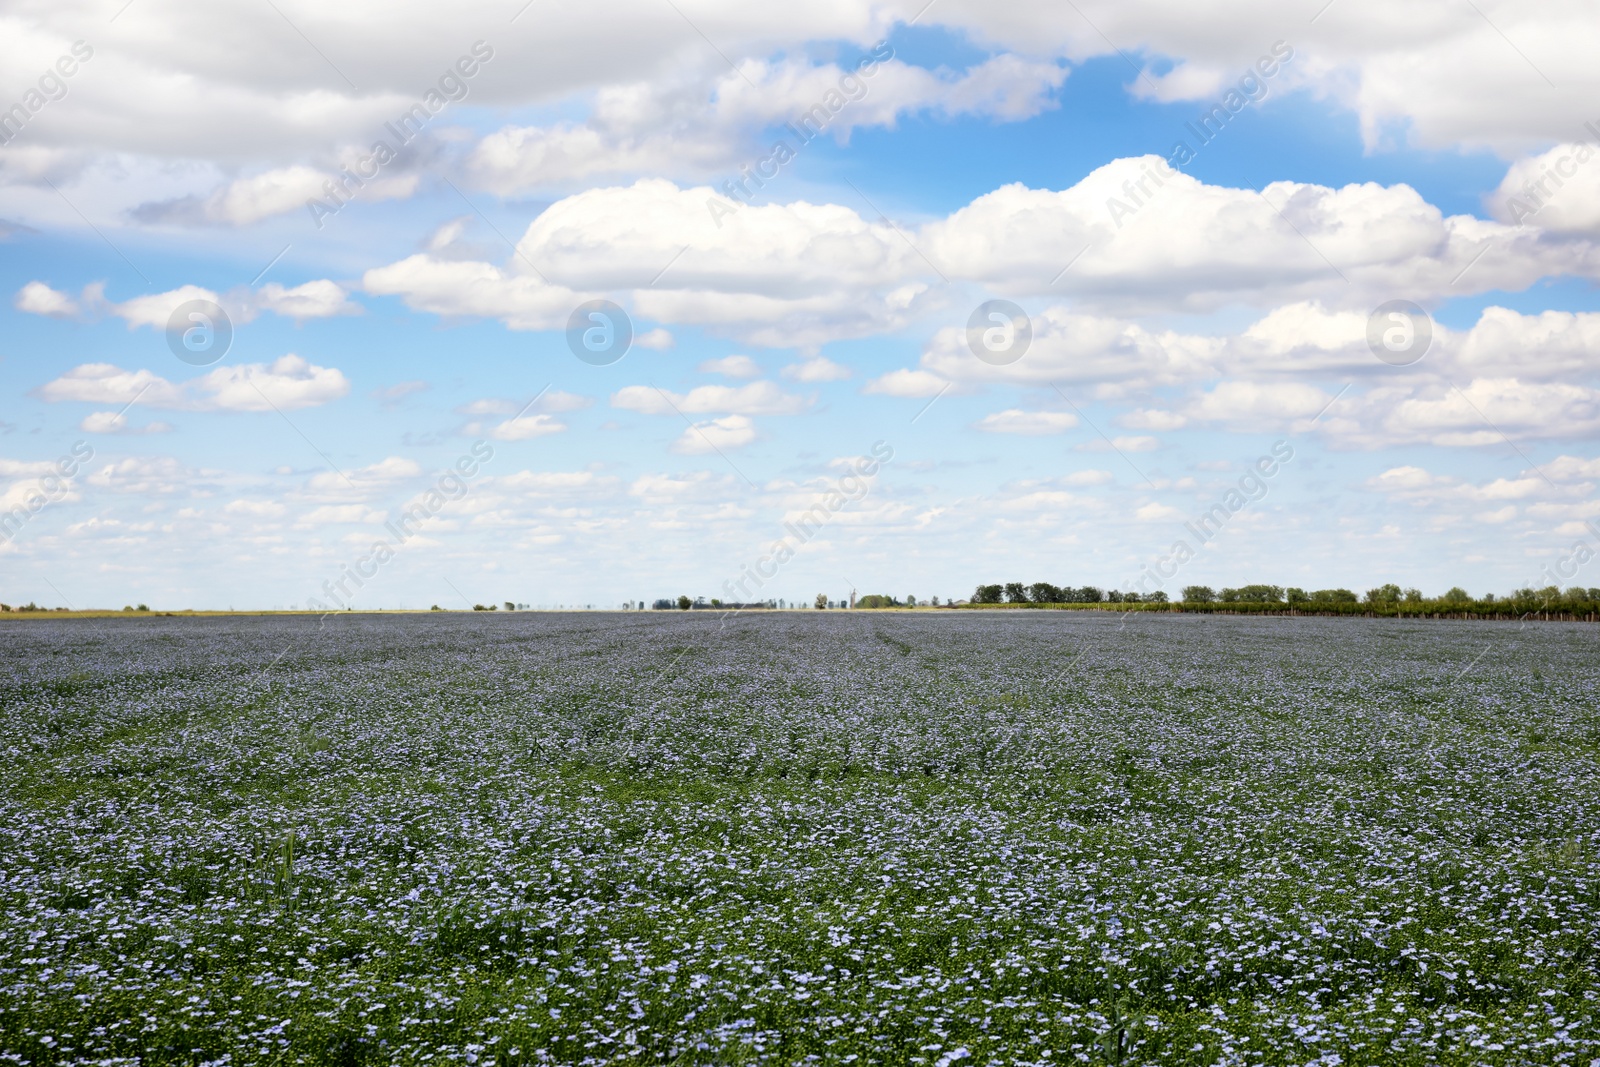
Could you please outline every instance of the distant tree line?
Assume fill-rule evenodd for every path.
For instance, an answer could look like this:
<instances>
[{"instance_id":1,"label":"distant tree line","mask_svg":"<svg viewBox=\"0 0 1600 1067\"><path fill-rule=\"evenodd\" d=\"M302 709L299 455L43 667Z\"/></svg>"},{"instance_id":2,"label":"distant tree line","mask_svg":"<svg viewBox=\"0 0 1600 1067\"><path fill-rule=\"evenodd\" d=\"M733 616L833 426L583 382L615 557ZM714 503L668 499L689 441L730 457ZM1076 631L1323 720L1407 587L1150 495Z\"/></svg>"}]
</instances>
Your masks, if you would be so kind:
<instances>
[{"instance_id":1,"label":"distant tree line","mask_svg":"<svg viewBox=\"0 0 1600 1067\"><path fill-rule=\"evenodd\" d=\"M1261 613L1280 612L1401 616L1452 616L1509 617L1532 615L1579 619L1600 617L1600 588L1523 588L1503 597L1489 593L1477 598L1458 586L1432 598L1418 590L1387 583L1360 594L1345 588L1312 590L1261 584L1217 589L1202 585L1184 586L1181 601L1170 602L1166 594L1158 591L1148 595L1103 591L1095 586L1059 587L1044 582L1028 584L1015 582L977 586L970 604L1036 606L1067 604L1140 604L1142 610Z\"/></svg>"},{"instance_id":2,"label":"distant tree line","mask_svg":"<svg viewBox=\"0 0 1600 1067\"><path fill-rule=\"evenodd\" d=\"M1073 587L1069 586L1058 587L1050 583L1040 582L1025 585L1019 581L1004 584L978 585L971 602L975 604L1060 604L1081 603L1085 604L1106 603L1168 603L1168 596L1163 592L1157 591L1145 597L1133 592L1104 591L1094 586Z\"/></svg>"}]
</instances>

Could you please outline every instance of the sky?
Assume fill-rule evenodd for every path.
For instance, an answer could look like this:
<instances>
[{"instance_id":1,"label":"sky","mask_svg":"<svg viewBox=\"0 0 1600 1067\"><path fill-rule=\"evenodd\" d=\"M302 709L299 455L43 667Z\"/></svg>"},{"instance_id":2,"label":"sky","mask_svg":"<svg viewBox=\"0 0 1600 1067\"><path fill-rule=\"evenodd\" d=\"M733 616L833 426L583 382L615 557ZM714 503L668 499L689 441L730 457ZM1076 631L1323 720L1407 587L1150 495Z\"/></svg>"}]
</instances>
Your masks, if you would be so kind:
<instances>
[{"instance_id":1,"label":"sky","mask_svg":"<svg viewBox=\"0 0 1600 1067\"><path fill-rule=\"evenodd\" d=\"M693 0L371 3L12 0L0 8L0 600L88 608L460 608L480 603L613 607L679 596L809 603L818 593L967 598L979 582L1038 582L1176 594L1187 584L1507 591L1527 585L1600 586L1600 563L1572 564L1578 544L1600 554L1600 91L1593 1L1461 3L927 0L768 5Z\"/></svg>"}]
</instances>

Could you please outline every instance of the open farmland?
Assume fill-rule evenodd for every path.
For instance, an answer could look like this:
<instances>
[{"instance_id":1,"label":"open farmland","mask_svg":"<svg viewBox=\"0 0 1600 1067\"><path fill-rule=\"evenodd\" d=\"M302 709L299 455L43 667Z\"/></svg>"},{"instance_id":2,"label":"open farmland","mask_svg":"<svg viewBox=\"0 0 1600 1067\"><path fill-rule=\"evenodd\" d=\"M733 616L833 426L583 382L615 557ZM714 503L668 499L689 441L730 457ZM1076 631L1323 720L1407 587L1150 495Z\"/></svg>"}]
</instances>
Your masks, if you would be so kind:
<instances>
[{"instance_id":1,"label":"open farmland","mask_svg":"<svg viewBox=\"0 0 1600 1067\"><path fill-rule=\"evenodd\" d=\"M1600 1057L1600 666L1594 626L931 610L923 613L794 612L719 619L711 613L445 615L10 622L1 626L0 1059L21 1063L747 1063L1576 1063Z\"/></svg>"}]
</instances>

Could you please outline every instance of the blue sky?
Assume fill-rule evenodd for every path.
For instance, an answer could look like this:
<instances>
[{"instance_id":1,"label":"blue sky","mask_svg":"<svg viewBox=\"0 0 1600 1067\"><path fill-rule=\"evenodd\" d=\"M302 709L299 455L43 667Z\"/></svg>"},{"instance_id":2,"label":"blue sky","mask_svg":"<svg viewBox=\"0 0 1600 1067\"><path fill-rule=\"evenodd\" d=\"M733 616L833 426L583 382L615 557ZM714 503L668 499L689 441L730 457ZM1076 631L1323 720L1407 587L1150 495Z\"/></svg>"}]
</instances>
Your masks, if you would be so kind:
<instances>
[{"instance_id":1,"label":"blue sky","mask_svg":"<svg viewBox=\"0 0 1600 1067\"><path fill-rule=\"evenodd\" d=\"M117 17L93 4L16 5L0 17L4 99L27 119L1 151L0 502L12 517L0 547L0 600L103 607L462 606L473 601L605 605L683 594L725 598L759 562L761 599L874 592L965 598L978 582L1018 580L1177 592L1184 584L1515 589L1583 540L1600 550L1596 273L1600 265L1600 158L1589 148L1582 43L1598 31L1579 7L1407 13L1345 0L1321 16L1263 5L1203 13L1160 3L992 11L959 2L756 14L725 4L619 5L605 24L561 4L431 9L215 8L142 0ZM404 151L331 215L323 182L350 166L457 61L474 70ZM636 343L608 367L578 360L565 330L576 307L603 298L627 309ZM1158 158L1276 46L1266 90L1176 171ZM1434 340L1418 362L1393 367L1368 342L1375 309L1399 299L1423 309ZM173 309L199 299L233 325L228 352L205 367L180 361L168 345ZM996 365L978 358L967 322L990 299L1018 304L1034 335L1020 358ZM1173 549L1274 448L1293 450L1190 559ZM782 138L797 152L746 205L720 189ZM78 42L93 48L53 101L30 91ZM787 126L820 104L829 130L802 147ZM425 521L397 544L392 523L433 492ZM1533 201L1526 181L1562 171Z\"/></svg>"}]
</instances>

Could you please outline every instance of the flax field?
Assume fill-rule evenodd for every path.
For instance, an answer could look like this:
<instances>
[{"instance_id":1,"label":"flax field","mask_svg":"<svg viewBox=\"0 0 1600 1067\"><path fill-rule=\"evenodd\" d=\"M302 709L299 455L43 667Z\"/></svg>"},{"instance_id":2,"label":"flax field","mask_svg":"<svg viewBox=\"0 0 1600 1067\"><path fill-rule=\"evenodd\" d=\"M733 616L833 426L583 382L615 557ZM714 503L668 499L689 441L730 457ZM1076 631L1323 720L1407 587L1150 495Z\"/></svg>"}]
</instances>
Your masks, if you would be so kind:
<instances>
[{"instance_id":1,"label":"flax field","mask_svg":"<svg viewBox=\"0 0 1600 1067\"><path fill-rule=\"evenodd\" d=\"M0 1063L35 1064L1046 1064L1594 1064L1600 1060L1600 640L1594 624L921 610L881 612L431 614L7 621L0 635Z\"/></svg>"}]
</instances>

